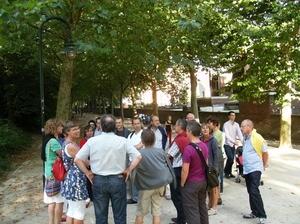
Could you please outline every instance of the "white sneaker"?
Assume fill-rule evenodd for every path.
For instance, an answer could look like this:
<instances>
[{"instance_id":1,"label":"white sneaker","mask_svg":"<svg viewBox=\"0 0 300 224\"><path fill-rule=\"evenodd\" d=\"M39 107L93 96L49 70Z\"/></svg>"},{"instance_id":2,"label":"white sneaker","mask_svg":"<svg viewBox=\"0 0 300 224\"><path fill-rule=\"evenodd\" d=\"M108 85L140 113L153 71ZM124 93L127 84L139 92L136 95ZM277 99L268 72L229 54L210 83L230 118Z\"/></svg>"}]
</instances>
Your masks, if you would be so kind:
<instances>
[{"instance_id":1,"label":"white sneaker","mask_svg":"<svg viewBox=\"0 0 300 224\"><path fill-rule=\"evenodd\" d=\"M165 198L168 200L171 200L171 195L167 194L166 196L165 194Z\"/></svg>"},{"instance_id":2,"label":"white sneaker","mask_svg":"<svg viewBox=\"0 0 300 224\"><path fill-rule=\"evenodd\" d=\"M210 216L218 214L217 213L217 209L210 208L208 211L208 215Z\"/></svg>"},{"instance_id":3,"label":"white sneaker","mask_svg":"<svg viewBox=\"0 0 300 224\"><path fill-rule=\"evenodd\" d=\"M258 224L265 224L266 222L266 218L259 218Z\"/></svg>"}]
</instances>

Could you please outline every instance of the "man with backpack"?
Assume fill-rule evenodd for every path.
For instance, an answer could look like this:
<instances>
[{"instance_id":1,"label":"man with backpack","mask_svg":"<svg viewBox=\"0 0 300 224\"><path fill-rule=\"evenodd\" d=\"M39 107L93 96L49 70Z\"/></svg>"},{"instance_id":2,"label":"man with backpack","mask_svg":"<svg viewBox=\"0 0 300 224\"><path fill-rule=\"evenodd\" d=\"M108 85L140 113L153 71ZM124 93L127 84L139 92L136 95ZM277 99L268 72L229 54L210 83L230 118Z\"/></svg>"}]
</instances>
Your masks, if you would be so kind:
<instances>
[{"instance_id":1,"label":"man with backpack","mask_svg":"<svg viewBox=\"0 0 300 224\"><path fill-rule=\"evenodd\" d=\"M143 128L141 120L139 117L134 117L132 120L132 125L134 129L134 131L128 135L127 139L132 143L137 150L139 150L143 148L143 145L141 141L141 134L143 130ZM134 186L134 181L133 179L129 179L129 190L132 197L132 198L127 200L127 204L136 204L138 199L138 191L135 185ZM129 158L129 159L131 163L131 158Z\"/></svg>"}]
</instances>

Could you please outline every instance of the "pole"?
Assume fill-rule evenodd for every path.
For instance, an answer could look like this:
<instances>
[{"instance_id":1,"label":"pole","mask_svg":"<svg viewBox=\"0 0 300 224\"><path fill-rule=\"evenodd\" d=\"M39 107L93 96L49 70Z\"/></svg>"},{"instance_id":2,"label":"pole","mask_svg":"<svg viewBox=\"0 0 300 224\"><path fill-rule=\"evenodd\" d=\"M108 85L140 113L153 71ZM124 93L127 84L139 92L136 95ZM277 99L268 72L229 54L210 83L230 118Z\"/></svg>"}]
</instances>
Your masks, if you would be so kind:
<instances>
[{"instance_id":1,"label":"pole","mask_svg":"<svg viewBox=\"0 0 300 224\"><path fill-rule=\"evenodd\" d=\"M67 25L68 28L70 33L70 37L71 37L71 28L68 22L64 19L60 17L54 16L52 17L50 17L44 21L41 25L39 29L39 57L40 61L39 61L40 89L40 94L41 112L41 125L42 141L43 143L45 135L44 130L44 87L43 65L42 54L42 49L43 49L42 45L42 41L43 27L46 22L53 20L58 20L62 22ZM43 162L43 190L44 188L45 179L44 174L45 170L44 161ZM44 150L46 149L42 149L40 150ZM71 39L73 39L72 38L68 38Z\"/></svg>"}]
</instances>

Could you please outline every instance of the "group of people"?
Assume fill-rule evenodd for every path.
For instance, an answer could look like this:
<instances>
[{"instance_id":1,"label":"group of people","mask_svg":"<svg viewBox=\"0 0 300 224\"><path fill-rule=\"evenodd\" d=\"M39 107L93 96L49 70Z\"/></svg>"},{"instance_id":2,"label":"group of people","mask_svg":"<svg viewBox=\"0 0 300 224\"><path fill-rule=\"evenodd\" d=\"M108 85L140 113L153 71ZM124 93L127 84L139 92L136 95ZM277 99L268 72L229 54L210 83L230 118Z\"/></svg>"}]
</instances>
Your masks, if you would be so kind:
<instances>
[{"instance_id":1,"label":"group of people","mask_svg":"<svg viewBox=\"0 0 300 224\"><path fill-rule=\"evenodd\" d=\"M177 135L174 139L167 153L172 160L173 168L176 176L177 186L171 185L171 197L174 205L177 211L177 217L172 218L173 224L188 223L208 223L208 216L217 214L217 205L222 204L221 194L223 191L223 173L226 178L236 178L232 173L232 166L234 162L235 150L237 146L243 144L243 175L245 178L249 199L251 212L242 216L247 219L258 218L258 224L264 224L267 218L259 188L261 175L264 169L268 167L268 152L266 142L261 135L257 133L253 123L249 118L242 121L241 126L235 121L235 115L234 111L228 111L228 121L223 124L223 134L220 130L220 120L215 116L210 116L201 124L195 120L195 116L189 112L185 119L177 119L175 126L175 131ZM219 179L220 185L208 192L206 190L206 178L205 169L197 152L190 142L197 144L207 162L208 166L212 166L219 171ZM224 167L225 153L227 159ZM206 205L206 200L207 194L209 198Z\"/></svg>"},{"instance_id":2,"label":"group of people","mask_svg":"<svg viewBox=\"0 0 300 224\"><path fill-rule=\"evenodd\" d=\"M220 128L220 120L214 116L209 116L206 121L200 124L191 113L175 122L174 129L177 135L172 140L172 117L169 115L165 123L165 128L160 125L159 116L152 116L149 127L144 130L142 120L137 116L132 119L133 132L124 126L124 120L107 114L90 121L84 128L84 137L77 146L76 142L80 135L79 125L75 122L71 121L62 122L56 119L51 119L46 122L42 154L45 166L45 180L53 178L51 167L57 155L62 157L67 174L61 185L61 193L49 198L44 192L44 202L48 204L49 224L60 223L63 210L63 202L67 201L68 206L66 223L83 223L88 198L93 199L96 224L108 223L108 211L109 201L111 201L114 223L126 223L126 212L127 204L137 204L135 224L142 224L144 216L148 214L150 205L154 224L160 223L161 207L169 185L170 187L170 196L178 215L172 219L172 223L176 224L204 224L209 223L208 215L217 215L217 205L222 203L221 194L223 190L223 173L226 178L233 178L232 169L235 153L235 146L243 143L243 158L244 174L250 203L251 213L243 216L245 218L259 218L259 224L264 224L267 218L259 190L261 172L268 166L268 152L266 143L262 137L257 133L251 120L247 119L241 123L241 128L235 121L235 113L231 110L228 114L229 119L223 126L223 134ZM205 167L193 143L198 146L208 166L212 166L219 171L219 186L207 192L207 185ZM62 145L58 142L60 133L64 133L64 140ZM224 169L224 150L226 154L227 160ZM50 143L50 155L46 154ZM130 194L126 195L128 185ZM207 195L209 200L206 205Z\"/></svg>"}]
</instances>

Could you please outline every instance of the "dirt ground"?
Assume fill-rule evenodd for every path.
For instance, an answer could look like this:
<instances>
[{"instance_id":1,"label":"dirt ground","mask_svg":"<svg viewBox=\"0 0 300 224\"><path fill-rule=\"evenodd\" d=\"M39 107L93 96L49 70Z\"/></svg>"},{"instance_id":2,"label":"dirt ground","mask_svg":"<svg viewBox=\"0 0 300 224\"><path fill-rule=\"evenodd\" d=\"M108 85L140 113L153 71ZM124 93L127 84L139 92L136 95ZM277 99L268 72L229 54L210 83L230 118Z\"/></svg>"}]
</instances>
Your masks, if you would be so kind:
<instances>
[{"instance_id":1,"label":"dirt ground","mask_svg":"<svg viewBox=\"0 0 300 224\"><path fill-rule=\"evenodd\" d=\"M0 224L11 224L15 223L30 224L34 223L39 224L48 223L47 212L47 207L43 202L42 178L43 170L42 161L40 158L41 136L36 134L31 148L27 151L28 157L21 163L17 163L14 171L10 173L6 180L0 184ZM270 158L269 161L269 167L263 175L264 185L260 187L266 210L268 217L268 223L290 223L295 224L299 223L300 217L300 180L299 176L300 162L300 150L290 149L278 149L275 142L268 142ZM218 214L210 217L210 223L223 223L238 224L236 223L254 224L258 220L246 220L242 218L242 215L250 211L247 193L244 180L239 183L235 183L234 179L224 179L223 205L218 206ZM161 223L165 224L170 222L172 217L176 217L176 211L171 201L165 200L163 204L161 219ZM86 212L85 220L85 224L91 224L95 223L93 205L92 202ZM127 205L127 223L134 224L136 205ZM89 114L85 114L81 117L75 117L82 127L91 119L95 119L97 115ZM148 224L152 223L151 216L149 213L144 219L144 223ZM111 210L110 208L109 221L110 224L114 223ZM125 121L127 127L131 128L129 119Z\"/></svg>"},{"instance_id":2,"label":"dirt ground","mask_svg":"<svg viewBox=\"0 0 300 224\"><path fill-rule=\"evenodd\" d=\"M43 165L40 155L41 155L41 134L32 135L33 140L30 149L22 152L23 156L14 162L13 166L14 170L6 177L6 181L2 182L0 186L0 224L25 223L33 223L33 221L39 214L44 213L43 217L47 216L47 207L43 202L43 187L42 183ZM75 120L79 123L81 127L85 126L90 119L95 119L98 115L90 114L85 114L82 116L75 116ZM34 223L48 223L45 220L40 220Z\"/></svg>"}]
</instances>

